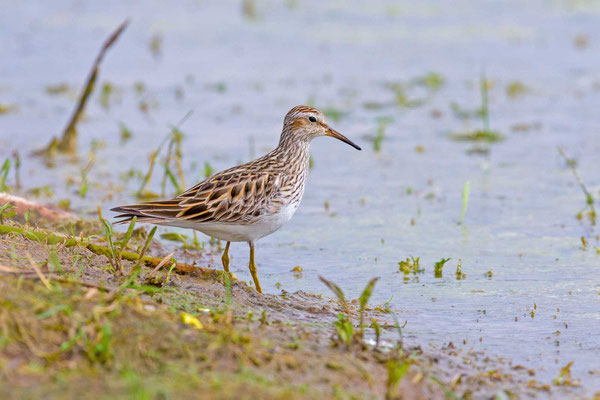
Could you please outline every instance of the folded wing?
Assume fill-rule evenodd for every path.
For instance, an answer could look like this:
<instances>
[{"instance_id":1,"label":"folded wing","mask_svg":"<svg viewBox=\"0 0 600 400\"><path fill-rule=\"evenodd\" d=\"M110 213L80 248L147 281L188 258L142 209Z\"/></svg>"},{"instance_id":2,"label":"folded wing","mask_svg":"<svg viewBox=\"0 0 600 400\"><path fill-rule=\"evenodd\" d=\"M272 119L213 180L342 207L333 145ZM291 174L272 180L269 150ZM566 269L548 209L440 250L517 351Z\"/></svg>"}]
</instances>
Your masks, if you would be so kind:
<instances>
[{"instance_id":1,"label":"folded wing","mask_svg":"<svg viewBox=\"0 0 600 400\"><path fill-rule=\"evenodd\" d=\"M247 171L236 168L221 172L191 188L182 194L170 200L148 202L112 208L112 211L122 213L115 218L122 218L116 223L126 223L136 216L139 222L158 223L166 223L175 220L199 223L217 222L247 224L252 222L263 213L268 212L270 203L274 199L279 188L279 176L275 173Z\"/></svg>"}]
</instances>

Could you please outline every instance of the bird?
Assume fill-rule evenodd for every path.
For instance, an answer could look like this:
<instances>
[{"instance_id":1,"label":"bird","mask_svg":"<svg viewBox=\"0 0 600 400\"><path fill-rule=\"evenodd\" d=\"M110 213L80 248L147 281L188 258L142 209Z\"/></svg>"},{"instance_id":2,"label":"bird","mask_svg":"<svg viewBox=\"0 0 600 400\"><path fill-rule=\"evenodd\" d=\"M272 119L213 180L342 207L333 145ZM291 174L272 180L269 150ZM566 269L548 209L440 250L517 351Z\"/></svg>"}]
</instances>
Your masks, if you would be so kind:
<instances>
[{"instance_id":1,"label":"bird","mask_svg":"<svg viewBox=\"0 0 600 400\"><path fill-rule=\"evenodd\" d=\"M126 223L137 217L137 222L193 229L212 237L227 242L221 258L224 271L229 273L229 250L231 242L247 242L250 250L249 268L256 290L262 294L255 261L255 241L276 231L289 221L299 206L303 196L309 168L310 144L314 138L325 136L336 138L361 151L358 145L328 125L325 115L314 107L299 105L291 109L285 116L278 146L267 154L252 161L219 172L171 199L120 206L110 210L119 213L115 218L120 220L115 223Z\"/></svg>"}]
</instances>

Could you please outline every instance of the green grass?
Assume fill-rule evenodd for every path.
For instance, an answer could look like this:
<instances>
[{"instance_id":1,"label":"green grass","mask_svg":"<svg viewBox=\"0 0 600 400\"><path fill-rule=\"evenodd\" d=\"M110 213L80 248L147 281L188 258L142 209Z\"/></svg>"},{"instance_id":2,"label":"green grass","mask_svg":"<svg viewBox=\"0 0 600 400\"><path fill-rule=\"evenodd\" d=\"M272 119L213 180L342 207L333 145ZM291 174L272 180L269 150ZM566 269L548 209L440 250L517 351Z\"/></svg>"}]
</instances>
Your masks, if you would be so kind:
<instances>
[{"instance_id":1,"label":"green grass","mask_svg":"<svg viewBox=\"0 0 600 400\"><path fill-rule=\"evenodd\" d=\"M18 290L12 278L8 278L11 288L3 292L0 324L3 328L0 344L0 366L8 361L11 354L19 354L18 368L0 376L0 382L12 376L11 384L0 384L0 395L4 398L40 397L49 398L79 398L89 396L89 388L94 387L95 398L155 398L159 396L195 397L199 393L213 393L213 398L227 398L243 392L250 396L274 398L281 396L300 398L311 391L292 382L282 382L253 368L236 369L245 364L243 359L256 358L259 353L247 344L249 339L242 333L227 327L217 328L208 315L204 319L205 330L179 323L176 314L162 306L148 312L139 297L126 296L114 298L108 293L99 293L90 299L86 299L87 289L73 284L58 287L55 283L49 291L37 282L25 281ZM231 368L210 367L215 360L229 364Z\"/></svg>"},{"instance_id":2,"label":"green grass","mask_svg":"<svg viewBox=\"0 0 600 400\"><path fill-rule=\"evenodd\" d=\"M338 312L337 319L334 323L335 330L337 335L335 342L340 344L344 344L349 351L355 345L362 346L365 333L365 325L364 321L365 309L369 300L372 295L374 287L379 278L374 278L369 281L358 299L359 309L358 330L356 330L353 323L352 312L341 288L331 281L330 281L319 275L319 278L335 295L338 299L344 312Z\"/></svg>"}]
</instances>

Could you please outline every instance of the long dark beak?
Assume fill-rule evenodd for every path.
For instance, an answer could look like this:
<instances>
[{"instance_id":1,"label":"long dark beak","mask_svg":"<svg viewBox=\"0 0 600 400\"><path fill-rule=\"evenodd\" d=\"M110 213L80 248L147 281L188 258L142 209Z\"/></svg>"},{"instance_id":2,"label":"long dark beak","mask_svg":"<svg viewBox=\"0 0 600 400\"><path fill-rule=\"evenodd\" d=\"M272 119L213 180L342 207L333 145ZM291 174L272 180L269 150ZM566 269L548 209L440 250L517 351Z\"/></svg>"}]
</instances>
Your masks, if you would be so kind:
<instances>
[{"instance_id":1,"label":"long dark beak","mask_svg":"<svg viewBox=\"0 0 600 400\"><path fill-rule=\"evenodd\" d=\"M326 131L326 135L340 140L350 145L356 149L361 151L361 147L360 147L349 139L340 133L328 126L327 125Z\"/></svg>"}]
</instances>

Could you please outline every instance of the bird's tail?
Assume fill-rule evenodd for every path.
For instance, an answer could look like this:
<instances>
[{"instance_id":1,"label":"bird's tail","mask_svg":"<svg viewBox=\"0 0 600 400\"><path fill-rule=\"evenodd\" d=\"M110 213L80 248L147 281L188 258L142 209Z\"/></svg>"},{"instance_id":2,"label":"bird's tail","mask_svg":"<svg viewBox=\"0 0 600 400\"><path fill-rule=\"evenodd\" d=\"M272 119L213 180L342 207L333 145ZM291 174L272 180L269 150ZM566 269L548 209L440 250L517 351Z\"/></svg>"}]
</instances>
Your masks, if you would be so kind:
<instances>
[{"instance_id":1,"label":"bird's tail","mask_svg":"<svg viewBox=\"0 0 600 400\"><path fill-rule=\"evenodd\" d=\"M121 219L114 224L122 224L130 222L135 217L137 217L137 222L158 224L165 223L175 218L181 210L181 208L179 204L180 200L173 199L169 200L141 203L116 207L111 209L111 211L121 213L114 218Z\"/></svg>"}]
</instances>

